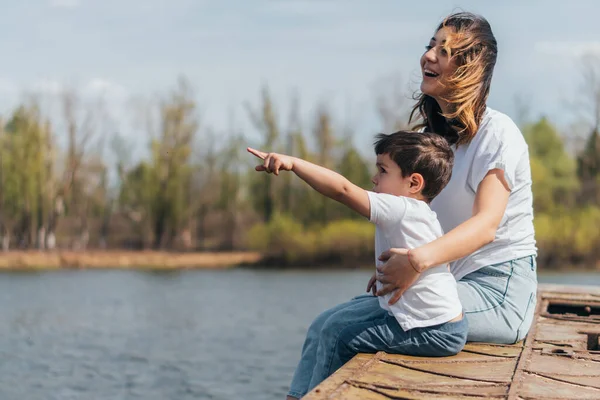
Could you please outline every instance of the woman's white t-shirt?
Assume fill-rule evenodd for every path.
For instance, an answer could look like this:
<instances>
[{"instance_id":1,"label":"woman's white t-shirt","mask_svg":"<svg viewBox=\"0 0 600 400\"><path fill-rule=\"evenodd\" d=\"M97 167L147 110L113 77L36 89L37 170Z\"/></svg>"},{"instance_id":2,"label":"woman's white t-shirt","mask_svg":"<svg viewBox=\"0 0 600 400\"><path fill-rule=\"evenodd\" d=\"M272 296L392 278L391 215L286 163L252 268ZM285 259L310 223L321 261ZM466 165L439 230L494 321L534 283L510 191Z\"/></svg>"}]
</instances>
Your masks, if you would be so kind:
<instances>
[{"instance_id":1,"label":"woman's white t-shirt","mask_svg":"<svg viewBox=\"0 0 600 400\"><path fill-rule=\"evenodd\" d=\"M493 241L469 255L450 264L451 270L457 280L485 266L503 262L526 256L537 254L533 222L533 200L531 186L531 174L528 147L520 130L508 116L497 111L487 108L480 124L479 130L468 145L452 146L455 157L451 181L431 203L432 210L436 212L443 230L447 233L472 216L475 194L480 183L490 170L501 169L510 189L508 204Z\"/></svg>"}]
</instances>

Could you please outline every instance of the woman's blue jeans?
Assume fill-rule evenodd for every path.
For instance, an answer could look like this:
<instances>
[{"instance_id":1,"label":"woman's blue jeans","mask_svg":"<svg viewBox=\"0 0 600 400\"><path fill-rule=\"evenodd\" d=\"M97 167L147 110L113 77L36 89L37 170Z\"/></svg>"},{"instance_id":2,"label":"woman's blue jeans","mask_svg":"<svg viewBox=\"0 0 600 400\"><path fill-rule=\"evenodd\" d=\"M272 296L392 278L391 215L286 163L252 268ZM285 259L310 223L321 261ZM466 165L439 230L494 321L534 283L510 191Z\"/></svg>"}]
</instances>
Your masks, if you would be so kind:
<instances>
[{"instance_id":1,"label":"woman's blue jeans","mask_svg":"<svg viewBox=\"0 0 600 400\"><path fill-rule=\"evenodd\" d=\"M532 323L537 301L537 264L534 256L528 256L522 258L484 267L462 278L458 283L458 294L469 323L469 329L468 342L485 342L503 344L511 344L523 340L528 332Z\"/></svg>"},{"instance_id":2,"label":"woman's blue jeans","mask_svg":"<svg viewBox=\"0 0 600 400\"><path fill-rule=\"evenodd\" d=\"M362 295L328 310L319 315L309 327L302 351L302 355L292 380L289 395L300 398L334 372L357 353L374 353L378 351L421 356L444 356L456 354L463 348L465 340L507 344L522 340L529 330L535 309L537 285L535 257L530 256L503 263L487 266L466 276L458 282L458 291L466 318L460 321L424 328L417 328L404 332L393 316L379 306L378 298L368 295Z\"/></svg>"}]
</instances>

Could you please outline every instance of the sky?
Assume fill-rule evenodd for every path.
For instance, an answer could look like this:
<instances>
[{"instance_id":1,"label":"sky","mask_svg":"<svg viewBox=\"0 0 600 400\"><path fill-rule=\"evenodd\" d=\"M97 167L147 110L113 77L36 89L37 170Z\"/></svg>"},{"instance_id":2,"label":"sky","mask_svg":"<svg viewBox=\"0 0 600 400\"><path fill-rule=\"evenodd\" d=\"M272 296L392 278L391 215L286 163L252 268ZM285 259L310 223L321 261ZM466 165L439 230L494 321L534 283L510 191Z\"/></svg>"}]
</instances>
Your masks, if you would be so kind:
<instances>
[{"instance_id":1,"label":"sky","mask_svg":"<svg viewBox=\"0 0 600 400\"><path fill-rule=\"evenodd\" d=\"M515 96L519 96L532 116L547 115L562 126L568 126L578 113L573 103L582 87L581 58L584 54L600 54L600 4L597 0L487 1L297 0L36 0L18 1L0 0L0 51L3 56L0 71L0 115L7 115L23 98L24 93L35 92L52 102L65 86L76 88L84 98L104 97L112 123L111 128L127 137L137 151L147 147L147 137L133 127L130 107L132 98L150 98L174 88L179 75L184 75L193 84L203 127L220 132L227 130L232 115L235 128L244 133L250 142L260 141L249 120L245 104L258 105L261 86L267 84L277 105L280 122L285 126L294 92L300 97L303 124L307 130L313 125L315 108L321 103L329 105L338 126L351 126L357 145L368 147L381 126L375 110L375 96L400 86L408 98L419 82L419 59L441 19L452 11L463 10L479 13L489 20L499 45L499 54L488 105L517 118L518 108Z\"/></svg>"}]
</instances>

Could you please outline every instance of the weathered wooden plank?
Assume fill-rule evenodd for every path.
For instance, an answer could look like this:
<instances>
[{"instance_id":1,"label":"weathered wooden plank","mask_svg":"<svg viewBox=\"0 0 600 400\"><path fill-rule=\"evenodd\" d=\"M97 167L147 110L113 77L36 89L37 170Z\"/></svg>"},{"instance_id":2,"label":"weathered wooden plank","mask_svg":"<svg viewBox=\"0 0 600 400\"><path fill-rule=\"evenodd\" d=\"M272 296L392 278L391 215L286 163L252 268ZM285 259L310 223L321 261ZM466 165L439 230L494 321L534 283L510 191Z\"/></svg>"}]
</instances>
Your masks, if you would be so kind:
<instances>
[{"instance_id":1,"label":"weathered wooden plank","mask_svg":"<svg viewBox=\"0 0 600 400\"><path fill-rule=\"evenodd\" d=\"M359 354L351 360L333 374L326 380L302 398L307 400L314 399L327 399L329 395L336 390L347 380L356 376L370 363L376 362L376 359L370 354Z\"/></svg>"},{"instance_id":2,"label":"weathered wooden plank","mask_svg":"<svg viewBox=\"0 0 600 400\"><path fill-rule=\"evenodd\" d=\"M460 383L461 378L451 376L439 375L429 371L418 370L397 364L378 363L370 367L368 377L363 375L359 378L364 381L368 379L371 382L383 385L390 385L391 382L397 382L404 385L411 384L426 384L431 382L435 382L440 385L450 385ZM477 383L477 380L472 380L468 383Z\"/></svg>"},{"instance_id":3,"label":"weathered wooden plank","mask_svg":"<svg viewBox=\"0 0 600 400\"><path fill-rule=\"evenodd\" d=\"M594 376L584 376L557 374L549 374L547 377L554 380L576 384L576 385L587 386L594 388L600 389L600 380L598 375Z\"/></svg>"},{"instance_id":4,"label":"weathered wooden plank","mask_svg":"<svg viewBox=\"0 0 600 400\"><path fill-rule=\"evenodd\" d=\"M526 370L535 373L547 375L550 374L566 374L578 376L597 376L600 383L600 363L592 361L576 359L566 356L543 355L534 351L531 357Z\"/></svg>"},{"instance_id":5,"label":"weathered wooden plank","mask_svg":"<svg viewBox=\"0 0 600 400\"><path fill-rule=\"evenodd\" d=\"M587 335L583 333L579 333L583 330L591 330L595 328L589 325L575 322L568 324L562 323L558 323L554 320L548 323L548 320L541 318L537 324L537 334L535 338L538 341L567 342L578 342L587 341Z\"/></svg>"},{"instance_id":6,"label":"weathered wooden plank","mask_svg":"<svg viewBox=\"0 0 600 400\"><path fill-rule=\"evenodd\" d=\"M380 392L362 388L358 387L345 383L339 387L339 389L331 393L326 397L318 397L318 399L337 400L390 400L390 397ZM309 400L314 398L308 395L302 398Z\"/></svg>"},{"instance_id":7,"label":"weathered wooden plank","mask_svg":"<svg viewBox=\"0 0 600 400\"><path fill-rule=\"evenodd\" d=\"M497 395L484 392L471 394L456 392L430 390L429 388L402 388L394 389L372 385L355 383L351 388L347 389L343 392L336 393L337 397L332 397L327 400L367 399L411 399L415 400L428 399L448 400L485 399L501 399L505 396L501 391Z\"/></svg>"},{"instance_id":8,"label":"weathered wooden plank","mask_svg":"<svg viewBox=\"0 0 600 400\"><path fill-rule=\"evenodd\" d=\"M523 341L518 344L512 345L496 345L481 343L467 343L464 348L463 351L500 357L518 357L522 351L523 345Z\"/></svg>"},{"instance_id":9,"label":"weathered wooden plank","mask_svg":"<svg viewBox=\"0 0 600 400\"><path fill-rule=\"evenodd\" d=\"M408 370L402 379L395 377L390 374L381 373L377 373L371 370L369 374L358 379L351 381L363 384L370 384L382 387L387 387L395 389L403 388L410 389L417 389L426 387L436 391L440 387L442 391L450 387L479 388L483 391L490 390L494 393L496 387L508 385L502 384L491 383L468 379L464 379L432 375L422 375L416 378L412 374L415 372Z\"/></svg>"},{"instance_id":10,"label":"weathered wooden plank","mask_svg":"<svg viewBox=\"0 0 600 400\"><path fill-rule=\"evenodd\" d=\"M516 361L510 359L505 361L492 363L473 362L463 363L456 365L445 363L437 363L433 362L425 363L398 363L400 366L418 371L426 372L439 376L452 377L462 379L468 379L493 383L510 383L516 366Z\"/></svg>"},{"instance_id":11,"label":"weathered wooden plank","mask_svg":"<svg viewBox=\"0 0 600 400\"><path fill-rule=\"evenodd\" d=\"M447 394L456 395L464 395L486 397L505 397L508 392L508 385L500 384L486 384L480 383L476 385L448 385L440 385L432 383L430 384L415 386L406 385L401 387L383 389L387 393L398 393L402 389L413 392L427 393L441 395Z\"/></svg>"},{"instance_id":12,"label":"weathered wooden plank","mask_svg":"<svg viewBox=\"0 0 600 400\"><path fill-rule=\"evenodd\" d=\"M480 399L502 399L505 395L501 392L496 395L486 392L472 393L470 394L465 392L453 391L438 391L426 389L420 389L411 390L404 388L396 390L383 389L379 392L386 394L388 399L416 399L420 400L425 399L453 400Z\"/></svg>"},{"instance_id":13,"label":"weathered wooden plank","mask_svg":"<svg viewBox=\"0 0 600 400\"><path fill-rule=\"evenodd\" d=\"M421 357L401 355L391 354L382 354L379 360L386 361L408 363L415 363L430 362L455 364L465 362L501 362L515 358L520 352L515 354L510 351L498 350L494 353L489 351L490 355L485 349L473 351L473 352L464 350L455 356L434 358L430 357ZM476 349L480 346L470 346L470 348Z\"/></svg>"},{"instance_id":14,"label":"weathered wooden plank","mask_svg":"<svg viewBox=\"0 0 600 400\"><path fill-rule=\"evenodd\" d=\"M548 398L559 399L567 399L596 400L600 399L600 390L592 387L587 387L582 385L567 383L530 373L526 373L525 379L520 388L519 396L532 399L544 399Z\"/></svg>"}]
</instances>

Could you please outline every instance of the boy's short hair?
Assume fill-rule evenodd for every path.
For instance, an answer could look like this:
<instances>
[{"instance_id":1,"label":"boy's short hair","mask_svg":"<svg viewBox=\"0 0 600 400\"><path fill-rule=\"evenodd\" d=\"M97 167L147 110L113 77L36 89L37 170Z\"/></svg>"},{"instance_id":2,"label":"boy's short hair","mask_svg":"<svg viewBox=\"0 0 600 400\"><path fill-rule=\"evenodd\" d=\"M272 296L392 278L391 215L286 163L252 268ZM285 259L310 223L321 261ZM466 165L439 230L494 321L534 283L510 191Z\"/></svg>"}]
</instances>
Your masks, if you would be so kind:
<instances>
[{"instance_id":1,"label":"boy's short hair","mask_svg":"<svg viewBox=\"0 0 600 400\"><path fill-rule=\"evenodd\" d=\"M445 138L435 133L410 131L400 131L390 134L377 134L374 145L376 155L387 154L400 168L404 178L413 173L420 173L424 179L424 187L421 194L429 201L433 200L443 189L451 179L454 160L454 154L449 144Z\"/></svg>"}]
</instances>

